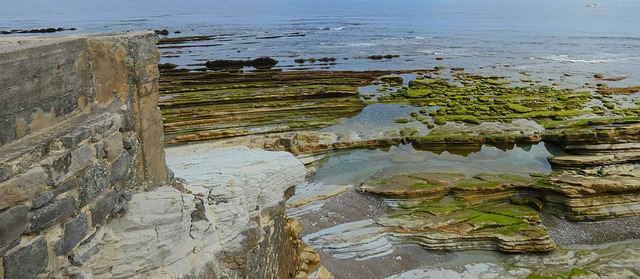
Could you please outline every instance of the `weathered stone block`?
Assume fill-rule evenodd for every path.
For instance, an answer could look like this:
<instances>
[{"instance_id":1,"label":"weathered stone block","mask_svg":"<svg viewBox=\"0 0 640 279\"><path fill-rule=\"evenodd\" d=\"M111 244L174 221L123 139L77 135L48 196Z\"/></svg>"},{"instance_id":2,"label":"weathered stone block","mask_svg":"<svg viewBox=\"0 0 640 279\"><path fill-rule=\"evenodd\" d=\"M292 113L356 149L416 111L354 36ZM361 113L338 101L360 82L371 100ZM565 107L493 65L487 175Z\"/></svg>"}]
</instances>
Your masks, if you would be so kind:
<instances>
[{"instance_id":1,"label":"weathered stone block","mask_svg":"<svg viewBox=\"0 0 640 279\"><path fill-rule=\"evenodd\" d=\"M91 277L88 277L81 273L74 273L69 275L69 279L87 279Z\"/></svg>"},{"instance_id":2,"label":"weathered stone block","mask_svg":"<svg viewBox=\"0 0 640 279\"><path fill-rule=\"evenodd\" d=\"M79 195L80 209L86 205L96 198L104 193L110 185L110 176L108 167L106 163L102 163L94 166L85 173L80 180Z\"/></svg>"},{"instance_id":3,"label":"weathered stone block","mask_svg":"<svg viewBox=\"0 0 640 279\"><path fill-rule=\"evenodd\" d=\"M157 39L156 35L152 37L149 37L145 40L138 40L129 42L130 55L135 56L136 75L142 83L148 82L158 77L159 73L157 65L160 59L160 55L153 41Z\"/></svg>"},{"instance_id":4,"label":"weathered stone block","mask_svg":"<svg viewBox=\"0 0 640 279\"><path fill-rule=\"evenodd\" d=\"M136 143L136 142L135 138L131 137L123 137L123 147L127 150L131 150L134 146Z\"/></svg>"},{"instance_id":5,"label":"weathered stone block","mask_svg":"<svg viewBox=\"0 0 640 279\"><path fill-rule=\"evenodd\" d=\"M105 220L113 210L116 206L119 201L119 194L115 192L110 192L101 199L91 208L92 224L94 226L101 224L103 224Z\"/></svg>"},{"instance_id":6,"label":"weathered stone block","mask_svg":"<svg viewBox=\"0 0 640 279\"><path fill-rule=\"evenodd\" d=\"M93 130L87 127L82 127L69 134L61 138L61 140L65 148L70 149L77 147L81 142L86 140L90 138L93 134Z\"/></svg>"},{"instance_id":7,"label":"weathered stone block","mask_svg":"<svg viewBox=\"0 0 640 279\"><path fill-rule=\"evenodd\" d=\"M137 99L138 103L136 104L138 108L139 112L139 120L138 125L140 125L140 131L147 130L154 127L158 125L162 126L162 118L158 104L159 98L159 94L149 94L151 95L141 96Z\"/></svg>"},{"instance_id":8,"label":"weathered stone block","mask_svg":"<svg viewBox=\"0 0 640 279\"><path fill-rule=\"evenodd\" d=\"M159 91L158 84L158 83L152 80L148 82L143 84L141 84L138 88L138 92L139 96L147 96ZM159 74L160 73L157 73L158 69L157 64L155 65L149 65L145 71L146 72L153 73L153 72L155 68L156 79Z\"/></svg>"},{"instance_id":9,"label":"weathered stone block","mask_svg":"<svg viewBox=\"0 0 640 279\"><path fill-rule=\"evenodd\" d=\"M80 254L74 253L70 258L71 264L75 266L81 266L87 261L94 255L101 251L100 246L93 246L85 253Z\"/></svg>"},{"instance_id":10,"label":"weathered stone block","mask_svg":"<svg viewBox=\"0 0 640 279\"><path fill-rule=\"evenodd\" d=\"M54 251L60 256L64 256L70 253L75 246L79 244L81 240L85 237L88 231L88 217L85 213L79 216L79 217L64 224L64 229L63 234L60 240L56 243L54 247Z\"/></svg>"},{"instance_id":11,"label":"weathered stone block","mask_svg":"<svg viewBox=\"0 0 640 279\"><path fill-rule=\"evenodd\" d=\"M121 154L119 158L112 164L111 169L111 175L110 179L112 185L124 179L129 172L131 164L131 158L129 154L125 152Z\"/></svg>"},{"instance_id":12,"label":"weathered stone block","mask_svg":"<svg viewBox=\"0 0 640 279\"><path fill-rule=\"evenodd\" d=\"M0 263L1 261L1 257L3 257L8 251L17 246L20 244L21 238L19 238L17 239L5 247L0 249ZM0 264L1 266L1 262ZM0 278L2 278L1 276Z\"/></svg>"},{"instance_id":13,"label":"weathered stone block","mask_svg":"<svg viewBox=\"0 0 640 279\"><path fill-rule=\"evenodd\" d=\"M37 275L45 270L48 264L48 254L47 243L43 237L38 237L37 239L4 258L5 277L8 279L29 279L36 278Z\"/></svg>"},{"instance_id":14,"label":"weathered stone block","mask_svg":"<svg viewBox=\"0 0 640 279\"><path fill-rule=\"evenodd\" d=\"M3 113L3 118L10 120L0 124L0 131L16 131L0 140L2 145L36 131L48 129L51 122L56 122L77 114L80 110L79 99L86 96L90 91L90 71L82 70L82 61L86 61L85 40L81 38L54 39L55 43L44 44L38 39L21 38L21 43L11 48L5 48L0 53L0 68L13 70L0 72L0 82L3 86L0 96L0 109ZM24 121L22 128L15 124L20 120Z\"/></svg>"},{"instance_id":15,"label":"weathered stone block","mask_svg":"<svg viewBox=\"0 0 640 279\"><path fill-rule=\"evenodd\" d=\"M120 154L124 151L122 134L118 132L119 133L115 133L108 137L105 141L104 150L107 156L107 157L110 161L114 159Z\"/></svg>"},{"instance_id":16,"label":"weathered stone block","mask_svg":"<svg viewBox=\"0 0 640 279\"><path fill-rule=\"evenodd\" d=\"M4 182L0 183L0 206L0 210L14 205L18 203L32 198L46 189L47 185L47 175L42 167L36 167L19 176Z\"/></svg>"},{"instance_id":17,"label":"weathered stone block","mask_svg":"<svg viewBox=\"0 0 640 279\"><path fill-rule=\"evenodd\" d=\"M119 130L121 126L121 116L117 114L111 114L113 115L108 115L105 119L98 121L92 124L91 127L94 131L94 135L92 137L92 141L96 142L102 140L107 136L112 134Z\"/></svg>"},{"instance_id":18,"label":"weathered stone block","mask_svg":"<svg viewBox=\"0 0 640 279\"><path fill-rule=\"evenodd\" d=\"M10 178L10 177L13 173L12 169L11 169L8 167L2 167L4 166L0 167L0 182L5 181Z\"/></svg>"},{"instance_id":19,"label":"weathered stone block","mask_svg":"<svg viewBox=\"0 0 640 279\"><path fill-rule=\"evenodd\" d=\"M121 39L105 39L96 40L90 39L86 41L92 62L93 80L97 100L100 107L107 107L113 102L115 98L119 98L123 103L126 100L129 89L127 54L126 46Z\"/></svg>"},{"instance_id":20,"label":"weathered stone block","mask_svg":"<svg viewBox=\"0 0 640 279\"><path fill-rule=\"evenodd\" d=\"M105 234L105 230L98 228L94 233L85 240L70 254L68 258L71 264L75 266L82 266L96 254L101 251L100 244Z\"/></svg>"},{"instance_id":21,"label":"weathered stone block","mask_svg":"<svg viewBox=\"0 0 640 279\"><path fill-rule=\"evenodd\" d=\"M49 159L42 165L49 174L49 183L54 186L59 184L74 175L81 170L89 166L93 162L95 149L90 145L83 145L78 148L70 152L55 158Z\"/></svg>"},{"instance_id":22,"label":"weathered stone block","mask_svg":"<svg viewBox=\"0 0 640 279\"><path fill-rule=\"evenodd\" d=\"M156 183L162 183L167 180L168 174L165 159L165 154L162 136L158 139L157 135L162 133L162 127L160 122L158 124L143 132L141 141L142 143L141 147L142 147L145 179L149 181L153 181Z\"/></svg>"},{"instance_id":23,"label":"weathered stone block","mask_svg":"<svg viewBox=\"0 0 640 279\"><path fill-rule=\"evenodd\" d=\"M63 221L74 214L77 210L77 201L75 197L70 196L52 202L42 207L32 211L29 223L28 232L38 232L50 227Z\"/></svg>"},{"instance_id":24,"label":"weathered stone block","mask_svg":"<svg viewBox=\"0 0 640 279\"><path fill-rule=\"evenodd\" d=\"M0 212L0 251L6 247L7 247L15 241L20 238L21 235L26 229L27 224L29 219L28 213L30 208L24 205L20 205Z\"/></svg>"},{"instance_id":25,"label":"weathered stone block","mask_svg":"<svg viewBox=\"0 0 640 279\"><path fill-rule=\"evenodd\" d=\"M76 187L78 184L78 178L71 178L65 182L60 186L50 191L48 191L33 198L32 203L32 209L39 208L50 202L54 198L60 194L65 192L71 189Z\"/></svg>"},{"instance_id":26,"label":"weathered stone block","mask_svg":"<svg viewBox=\"0 0 640 279\"><path fill-rule=\"evenodd\" d=\"M96 154L96 159L98 159L98 160L106 158L106 154L104 149L104 145L100 143L96 143L98 144L95 144Z\"/></svg>"},{"instance_id":27,"label":"weathered stone block","mask_svg":"<svg viewBox=\"0 0 640 279\"><path fill-rule=\"evenodd\" d=\"M64 180L66 178L62 177L69 172L71 164L71 152L62 155L44 162L43 167L46 169L50 176L49 184L54 185Z\"/></svg>"}]
</instances>

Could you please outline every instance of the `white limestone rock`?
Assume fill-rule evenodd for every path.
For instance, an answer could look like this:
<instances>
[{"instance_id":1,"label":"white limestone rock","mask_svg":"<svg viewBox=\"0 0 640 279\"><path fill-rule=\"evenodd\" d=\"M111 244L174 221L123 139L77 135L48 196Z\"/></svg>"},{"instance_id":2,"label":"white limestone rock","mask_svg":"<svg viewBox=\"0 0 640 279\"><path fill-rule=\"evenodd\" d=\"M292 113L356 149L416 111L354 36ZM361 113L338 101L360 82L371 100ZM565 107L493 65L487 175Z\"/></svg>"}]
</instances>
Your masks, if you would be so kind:
<instances>
[{"instance_id":1,"label":"white limestone rock","mask_svg":"<svg viewBox=\"0 0 640 279\"><path fill-rule=\"evenodd\" d=\"M120 218L114 219L105 226L104 233L101 243L101 252L91 265L95 278L134 278L142 276L142 274L171 277L187 273L196 267L192 265L188 259L193 252L197 242L190 236L192 224L191 214L195 209L194 203L188 199L183 199L183 194L172 188L164 186L150 192L146 192L133 195L129 205L129 212ZM214 230L209 233L213 235Z\"/></svg>"},{"instance_id":2,"label":"white limestone rock","mask_svg":"<svg viewBox=\"0 0 640 279\"><path fill-rule=\"evenodd\" d=\"M207 211L212 217L212 221L219 230L218 235L225 246L225 250L240 248L242 240L242 232L248 230L252 226L250 219L258 217L262 209L278 205L284 201L284 194L287 189L294 186L303 181L306 171L302 163L286 152L271 152L258 149L252 149L242 146L218 149L213 149L209 143L202 143L175 147L166 149L168 166L174 171L176 176L185 178L188 182L186 189L195 192L205 194L208 204Z\"/></svg>"},{"instance_id":3,"label":"white limestone rock","mask_svg":"<svg viewBox=\"0 0 640 279\"><path fill-rule=\"evenodd\" d=\"M120 218L111 219L91 243L99 242L99 251L83 264L80 268L74 267L74 273L90 274L94 278L174 278L189 274L198 274L212 267L218 276L226 275L235 278L233 271L227 271L222 259L216 258L223 252L247 254L246 234L253 232L265 233L264 226L274 226L271 217L261 210L276 206L284 206L285 191L303 181L306 172L304 166L291 154L284 152L270 152L242 147L219 149L210 149L207 144L193 144L167 149L167 162L178 177L185 178L187 182L185 194L167 185L151 191L134 194L129 202L129 212Z\"/></svg>"}]
</instances>

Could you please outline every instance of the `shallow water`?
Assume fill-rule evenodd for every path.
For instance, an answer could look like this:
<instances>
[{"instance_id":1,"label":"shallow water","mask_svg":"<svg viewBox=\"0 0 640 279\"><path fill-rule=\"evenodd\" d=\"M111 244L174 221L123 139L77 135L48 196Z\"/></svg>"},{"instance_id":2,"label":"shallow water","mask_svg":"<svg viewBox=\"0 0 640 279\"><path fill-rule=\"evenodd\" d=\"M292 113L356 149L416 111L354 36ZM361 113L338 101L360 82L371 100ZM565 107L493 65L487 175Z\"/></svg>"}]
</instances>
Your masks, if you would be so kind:
<instances>
[{"instance_id":1,"label":"shallow water","mask_svg":"<svg viewBox=\"0 0 640 279\"><path fill-rule=\"evenodd\" d=\"M444 173L462 173L470 177L476 174L485 173L507 173L525 175L532 173L550 174L551 167L545 158L551 155L543 143L530 145L502 147L502 149L488 145L479 145L463 149L442 149L434 151L416 149L410 145L391 146L386 150L354 150L334 153L322 162L313 178L313 182L327 184L351 184L358 185L365 179L379 172L410 173L421 172Z\"/></svg>"},{"instance_id":2,"label":"shallow water","mask_svg":"<svg viewBox=\"0 0 640 279\"><path fill-rule=\"evenodd\" d=\"M640 217L631 217L592 222L572 222L544 213L543 222L549 229L550 235L560 247L556 252L524 255L478 250L455 252L440 252L412 249L409 245L369 232L380 229L373 220L377 217L386 215L379 207L381 202L391 205L393 201L366 194L347 192L307 210L302 210L298 216L312 233L304 236L305 240L323 253L323 260L328 267L344 278L525 278L533 273L559 274L573 268L586 269L611 278L635 278L640 275L640 260L633 255L638 254L640 242L637 228L640 223ZM451 150L437 152L414 149L411 145L392 146L387 149L342 151L332 153L319 164L317 171L311 180L316 186L343 184L358 185L372 175L381 172L390 173L441 172L462 173L469 176L481 173L505 173L525 175L529 173L550 173L552 169L545 158L558 151L554 147L540 143L527 146L514 146L509 149L483 145L472 152ZM390 268L380 271L375 265L383 263ZM370 268L375 275L364 273Z\"/></svg>"}]
</instances>

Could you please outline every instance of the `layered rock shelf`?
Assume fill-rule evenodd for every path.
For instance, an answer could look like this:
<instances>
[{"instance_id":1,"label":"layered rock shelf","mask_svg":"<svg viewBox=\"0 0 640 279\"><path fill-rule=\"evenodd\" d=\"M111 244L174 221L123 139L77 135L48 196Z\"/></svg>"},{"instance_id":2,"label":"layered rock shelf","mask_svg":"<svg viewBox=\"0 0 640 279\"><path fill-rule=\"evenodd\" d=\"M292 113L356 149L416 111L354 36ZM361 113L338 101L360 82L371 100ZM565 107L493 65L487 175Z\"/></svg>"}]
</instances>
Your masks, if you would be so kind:
<instances>
[{"instance_id":1,"label":"layered rock shelf","mask_svg":"<svg viewBox=\"0 0 640 279\"><path fill-rule=\"evenodd\" d=\"M259 134L316 129L335 124L337 119L355 116L366 104L359 98L358 87L367 85L383 72L292 72L262 71L242 73L214 72L193 72L169 71L162 73L160 81L160 105L163 115L165 142L169 143L216 139Z\"/></svg>"},{"instance_id":2,"label":"layered rock shelf","mask_svg":"<svg viewBox=\"0 0 640 279\"><path fill-rule=\"evenodd\" d=\"M636 215L640 213L640 164L640 150L638 146L640 139L640 118L613 118L608 119L578 120L557 122L550 126L543 138L548 142L553 143L560 147L565 153L550 157L549 161L556 170L555 175L546 179L546 185L563 194L565 197L550 197L546 199L556 213L569 219L580 220L590 220L623 216Z\"/></svg>"},{"instance_id":3,"label":"layered rock shelf","mask_svg":"<svg viewBox=\"0 0 640 279\"><path fill-rule=\"evenodd\" d=\"M508 175L477 175L469 179L461 174L435 173L419 173L408 175L383 175L375 176L357 189L361 191L391 197L398 204L397 213L377 221L383 226L389 228L393 235L409 242L415 242L429 249L438 250L448 250L485 249L513 252L552 251L556 244L551 240L536 211L524 203L540 203L533 197L521 198L528 195L517 190L532 183L533 178ZM512 199L516 199L518 204L513 204Z\"/></svg>"},{"instance_id":4,"label":"layered rock shelf","mask_svg":"<svg viewBox=\"0 0 640 279\"><path fill-rule=\"evenodd\" d=\"M312 177L320 161L334 150L376 148L385 150L394 145L410 145L417 150L465 157L480 152L488 145L507 151L517 147L526 149L541 142L552 155L543 163L552 168L549 172L514 175L497 171L470 175L444 169L411 172L386 169L367 178L363 184L325 185L309 181L298 185L299 191L289 202L287 212L292 216L312 215L342 196L357 195L371 196L390 206L392 213L359 219L347 219L344 223L326 227L304 236L303 241L336 259L363 261L395 254L396 245L417 244L427 249L440 251L495 250L512 253L550 252L560 249L543 221L543 216L553 216L572 221L595 221L617 217L636 216L640 213L640 122L636 87L610 89L602 82L619 80L598 78L598 84L576 89L563 88L556 83L470 74L459 68L436 67L431 70L388 72L339 72L255 70L245 69L255 60L213 61L194 71L175 69L175 65L162 65L160 105L163 115L166 144L215 139L210 148L240 145L276 151L287 151L297 156L307 168L307 178ZM380 127L359 130L340 126L344 118L357 119L371 105L386 106L395 113L395 118L380 114L364 120L379 123ZM212 67L221 63L234 64L236 68ZM411 162L412 158L397 158L398 163ZM311 63L312 59L300 59L300 63ZM165 41L163 45L181 43ZM398 110L407 114L399 117Z\"/></svg>"}]
</instances>

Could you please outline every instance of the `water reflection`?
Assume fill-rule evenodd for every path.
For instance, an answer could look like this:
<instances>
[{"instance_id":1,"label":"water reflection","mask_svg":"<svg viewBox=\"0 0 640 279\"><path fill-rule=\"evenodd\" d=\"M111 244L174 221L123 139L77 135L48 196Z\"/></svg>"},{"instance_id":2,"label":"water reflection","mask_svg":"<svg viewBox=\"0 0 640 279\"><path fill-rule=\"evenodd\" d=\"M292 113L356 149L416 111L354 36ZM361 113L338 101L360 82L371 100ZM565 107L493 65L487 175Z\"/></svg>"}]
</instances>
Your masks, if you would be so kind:
<instances>
[{"instance_id":1,"label":"water reflection","mask_svg":"<svg viewBox=\"0 0 640 279\"><path fill-rule=\"evenodd\" d=\"M414 147L410 144L380 148L373 150L358 150L335 152L321 162L313 179L314 182L322 182L326 184L357 184L374 174L379 172L408 173L422 172L455 173L463 173L469 177L482 173L505 173L525 175L531 173L551 174L551 167L545 158L551 155L544 143L528 144L520 144L494 146L488 145L438 145Z\"/></svg>"}]
</instances>

